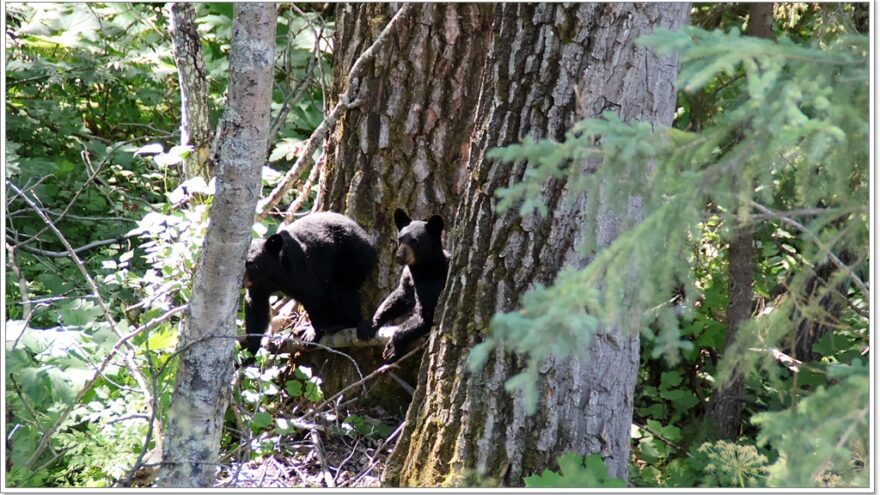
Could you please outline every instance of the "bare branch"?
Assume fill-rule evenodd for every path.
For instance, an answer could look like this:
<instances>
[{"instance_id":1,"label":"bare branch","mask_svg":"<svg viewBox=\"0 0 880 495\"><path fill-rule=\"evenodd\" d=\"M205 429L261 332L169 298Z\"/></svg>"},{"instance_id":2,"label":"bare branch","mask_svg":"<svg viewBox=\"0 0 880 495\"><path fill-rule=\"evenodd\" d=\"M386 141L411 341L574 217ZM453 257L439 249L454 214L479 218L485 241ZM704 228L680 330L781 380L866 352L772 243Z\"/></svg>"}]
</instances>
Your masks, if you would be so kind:
<instances>
[{"instance_id":1,"label":"bare branch","mask_svg":"<svg viewBox=\"0 0 880 495\"><path fill-rule=\"evenodd\" d=\"M863 294L865 300L870 300L870 291L866 284L853 272L852 268L841 261L815 234L802 224L788 217L784 213L774 211L752 200L750 204L764 214L777 219L787 224L796 228L802 232L826 254L834 265L851 279Z\"/></svg>"},{"instance_id":2,"label":"bare branch","mask_svg":"<svg viewBox=\"0 0 880 495\"><path fill-rule=\"evenodd\" d=\"M319 126L314 131L304 146L300 156L282 180L270 194L258 204L255 222L260 222L268 215L269 211L277 205L283 196L291 187L295 178L306 162L311 163L311 156L330 128L334 126L336 122L345 110L358 106L360 101L357 97L360 86L360 79L367 65L373 58L378 51L385 47L391 38L391 34L402 21L413 9L413 5L408 3L403 5L389 22L371 46L360 55L353 65L347 79L348 83L346 93L342 95L334 108Z\"/></svg>"},{"instance_id":3,"label":"bare branch","mask_svg":"<svg viewBox=\"0 0 880 495\"><path fill-rule=\"evenodd\" d=\"M13 245L9 243L7 243L8 258L13 276L15 277L18 283L22 307L23 314L30 315L31 311L31 304L28 293L27 282L20 270L15 257L15 249Z\"/></svg>"},{"instance_id":4,"label":"bare branch","mask_svg":"<svg viewBox=\"0 0 880 495\"><path fill-rule=\"evenodd\" d=\"M125 235L118 238L96 241L71 250L75 255L95 248L115 244L136 236L134 235ZM62 258L71 256L71 251L51 251L30 247L23 243L18 246L18 249L31 254L55 258ZM7 248L14 248L14 244L7 240Z\"/></svg>"},{"instance_id":5,"label":"bare branch","mask_svg":"<svg viewBox=\"0 0 880 495\"><path fill-rule=\"evenodd\" d=\"M291 204L286 213L282 226L292 223L299 209L308 196L309 193L316 180L320 175L324 165L326 155L322 154L318 161L312 169L309 176L303 185L296 199Z\"/></svg>"}]
</instances>

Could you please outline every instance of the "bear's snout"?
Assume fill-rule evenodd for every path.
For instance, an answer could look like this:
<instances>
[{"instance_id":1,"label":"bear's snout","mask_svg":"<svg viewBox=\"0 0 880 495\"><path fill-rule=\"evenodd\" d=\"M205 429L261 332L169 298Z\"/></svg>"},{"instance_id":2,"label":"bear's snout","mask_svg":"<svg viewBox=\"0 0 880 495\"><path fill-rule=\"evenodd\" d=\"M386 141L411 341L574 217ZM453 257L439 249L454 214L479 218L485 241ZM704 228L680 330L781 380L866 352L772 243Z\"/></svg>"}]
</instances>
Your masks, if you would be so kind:
<instances>
[{"instance_id":1,"label":"bear's snout","mask_svg":"<svg viewBox=\"0 0 880 495\"><path fill-rule=\"evenodd\" d=\"M412 265L415 261L415 256L413 251L410 246L405 244L401 244L398 248L396 252L395 259L399 264L406 265Z\"/></svg>"}]
</instances>

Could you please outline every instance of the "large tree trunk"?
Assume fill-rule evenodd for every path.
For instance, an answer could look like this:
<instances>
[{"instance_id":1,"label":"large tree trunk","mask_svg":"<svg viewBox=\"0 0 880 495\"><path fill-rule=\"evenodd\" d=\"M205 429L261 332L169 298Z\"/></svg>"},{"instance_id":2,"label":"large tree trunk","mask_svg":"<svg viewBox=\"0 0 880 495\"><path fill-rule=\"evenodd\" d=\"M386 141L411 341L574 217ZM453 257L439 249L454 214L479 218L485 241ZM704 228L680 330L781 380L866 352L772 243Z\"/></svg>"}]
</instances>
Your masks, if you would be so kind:
<instances>
[{"instance_id":1,"label":"large tree trunk","mask_svg":"<svg viewBox=\"0 0 880 495\"><path fill-rule=\"evenodd\" d=\"M387 49L376 54L360 79L358 99L363 103L338 119L327 146L322 209L341 212L355 219L374 239L379 259L377 274L365 282L363 313L369 319L381 300L396 286L402 269L393 259L397 235L392 216L395 207L405 208L415 219L425 219L434 214L441 214L449 225L455 224L455 210L464 187L466 148L473 124L479 90L480 74L489 43L492 8L489 4L412 4L414 11L397 26ZM339 4L331 96L343 94L354 61L371 45L401 5L365 4ZM325 391L337 390L356 379L355 369L345 357L321 352L308 358L324 381ZM404 411L411 395L389 378L379 379L370 395L387 403L398 401ZM382 363L382 347L346 349L366 371ZM420 359L416 357L400 364L398 376L415 386Z\"/></svg>"},{"instance_id":2,"label":"large tree trunk","mask_svg":"<svg viewBox=\"0 0 880 495\"><path fill-rule=\"evenodd\" d=\"M737 332L741 325L751 319L753 299L753 266L752 258L754 237L750 226L738 228L729 244L728 257L728 298L725 346L725 350L735 341ZM738 437L740 426L740 418L744 403L745 391L744 378L741 373L736 373L729 381L713 393L706 408L706 418L719 437L729 439ZM767 38L773 38L773 3L751 3L749 7L748 35Z\"/></svg>"},{"instance_id":3,"label":"large tree trunk","mask_svg":"<svg viewBox=\"0 0 880 495\"><path fill-rule=\"evenodd\" d=\"M324 201L327 209L348 214L376 238L379 257L379 273L374 286L368 288L373 305L396 285L400 270L393 260L396 236L392 213L397 206L406 209L412 218L423 219L433 214L442 214L448 225L454 224L456 208L464 187L467 144L472 130L479 89L480 75L489 43L492 7L487 4L440 4L413 4L416 10L394 33L393 48L376 55L360 84L361 104L338 121L331 138L326 165L327 181ZM336 50L333 67L334 95L342 93L351 66L363 50L370 45L399 7L381 3L340 5L335 42Z\"/></svg>"},{"instance_id":4,"label":"large tree trunk","mask_svg":"<svg viewBox=\"0 0 880 495\"><path fill-rule=\"evenodd\" d=\"M198 34L195 22L195 8L193 4L176 2L170 5L169 10L170 31L172 38L172 51L178 71L181 99L181 109L180 144L193 146L193 151L184 162L185 176L189 178L200 176L208 180L213 176L214 171L208 159L212 134L209 118L207 77Z\"/></svg>"},{"instance_id":5,"label":"large tree trunk","mask_svg":"<svg viewBox=\"0 0 880 495\"><path fill-rule=\"evenodd\" d=\"M225 117L224 138L220 146L220 158L216 192L210 214L210 221L193 284L193 294L189 304L189 315L180 338L181 351L168 418L168 429L164 443L163 459L164 471L160 474L159 485L167 487L212 486L216 473L216 465L224 414L228 403L232 366L231 355L236 334L235 315L259 190L261 169L266 154L273 75L276 17L275 5L270 3L238 3L234 8L230 63L229 102Z\"/></svg>"},{"instance_id":6,"label":"large tree trunk","mask_svg":"<svg viewBox=\"0 0 880 495\"><path fill-rule=\"evenodd\" d=\"M494 211L494 191L523 179L525 164L507 164L485 158L487 149L514 143L527 136L559 140L581 118L595 117L613 107L625 121L649 121L662 128L671 124L675 108L676 57L659 58L634 43L636 39L658 28L676 29L687 21L688 4L500 4L495 6L492 53L483 75L476 125L468 162L469 179L452 236L453 259L443 301L440 325L432 334L419 383L402 432L382 479L387 486L419 486L491 484L520 485L524 476L555 465L555 460L563 451L598 452L605 458L611 476L626 477L634 385L638 366L638 334L630 329L607 328L594 337L589 346L567 359L549 359L541 365L537 412L527 416L520 395L505 392L504 382L523 369L524 359L498 349L479 373L466 372L468 350L480 340L495 312L516 310L522 294L535 283L551 283L562 267L584 263L575 250L586 223L598 231L601 242L606 245L618 234L615 221L627 215L638 215L637 200L628 214L601 210L598 219L584 219L585 196L571 192L564 180L550 180L543 189L550 216L521 218L513 211L500 215Z\"/></svg>"}]
</instances>

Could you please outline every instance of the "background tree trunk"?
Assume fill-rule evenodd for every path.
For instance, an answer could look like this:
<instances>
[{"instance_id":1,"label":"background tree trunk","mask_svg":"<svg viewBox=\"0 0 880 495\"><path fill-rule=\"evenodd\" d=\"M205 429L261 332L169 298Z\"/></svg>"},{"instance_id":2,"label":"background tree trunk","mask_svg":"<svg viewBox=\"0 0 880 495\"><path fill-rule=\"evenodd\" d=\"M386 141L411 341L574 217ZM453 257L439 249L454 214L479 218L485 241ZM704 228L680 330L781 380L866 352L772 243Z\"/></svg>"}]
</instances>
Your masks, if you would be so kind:
<instances>
[{"instance_id":1,"label":"background tree trunk","mask_svg":"<svg viewBox=\"0 0 880 495\"><path fill-rule=\"evenodd\" d=\"M172 3L169 8L170 31L172 40L172 51L178 71L181 99L181 108L180 145L192 145L194 149L185 161L185 173L187 178L201 176L207 181L215 174L212 165L208 160L210 150L212 134L209 116L207 77L198 34L195 22L195 5L188 3Z\"/></svg>"},{"instance_id":2,"label":"background tree trunk","mask_svg":"<svg viewBox=\"0 0 880 495\"><path fill-rule=\"evenodd\" d=\"M384 474L383 483L390 486L483 485L522 485L522 477L555 465L556 457L566 451L599 452L606 460L611 476L626 477L634 384L639 362L637 333L610 328L594 337L589 347L567 360L549 359L541 365L537 413L527 417L520 397L504 391L505 380L522 370L525 360L499 348L481 371L472 375L465 370L469 349L479 341L495 312L515 310L523 293L535 283L552 283L560 268L584 263L575 250L584 228L584 195L571 192L565 180L549 180L543 192L551 216L520 218L513 210L501 215L494 211L494 192L522 179L526 165L502 163L484 158L488 149L521 141L525 136L561 140L576 120L595 116L613 107L624 120L650 121L661 127L671 125L675 107L676 57L660 58L633 43L637 38L658 28L676 29L687 21L689 4L500 4L495 6L492 52L485 70L468 164L469 179L452 236L453 262L442 304L440 327L432 333L419 382L404 428ZM606 244L617 235L613 220L626 214L605 211L589 222Z\"/></svg>"},{"instance_id":3,"label":"background tree trunk","mask_svg":"<svg viewBox=\"0 0 880 495\"><path fill-rule=\"evenodd\" d=\"M479 90L480 72L488 50L492 8L487 4L441 4L412 4L413 12L397 26L388 49L376 54L359 83L361 105L348 111L337 123L329 138L322 187L323 209L340 212L356 220L370 234L375 243L379 259L377 274L369 278L364 287L363 317L368 318L400 279L401 267L393 261L397 235L392 216L395 207L405 208L413 219L425 219L434 214L442 214L448 226L455 224L455 209L464 187L466 149L473 124ZM339 4L333 68L333 95L343 94L351 67L362 52L371 45L400 7L383 3ZM333 392L358 378L349 360L335 354L317 353L309 358L324 380L325 391ZM404 410L411 396L388 377L375 381L370 395L387 404L397 400ZM382 363L380 347L346 348L365 371ZM416 357L399 365L398 375L414 386L421 359Z\"/></svg>"},{"instance_id":4,"label":"background tree trunk","mask_svg":"<svg viewBox=\"0 0 880 495\"><path fill-rule=\"evenodd\" d=\"M753 302L754 266L752 260L754 237L751 227L745 227L737 230L729 245L728 256L728 299L726 329L725 350L736 340L737 331L742 324L751 319ZM721 388L713 392L707 405L706 416L719 438L736 438L740 429L740 419L745 397L744 377L738 372ZM773 39L773 3L750 3L749 8L749 18L746 35Z\"/></svg>"},{"instance_id":5,"label":"background tree trunk","mask_svg":"<svg viewBox=\"0 0 880 495\"><path fill-rule=\"evenodd\" d=\"M180 339L181 352L168 419L168 429L164 444L164 472L160 474L159 485L167 487L212 486L216 473L216 462L224 414L228 403L232 364L231 355L236 334L235 316L246 254L251 238L250 233L259 192L261 168L266 155L273 73L276 19L275 5L270 3L237 3L234 8L230 64L229 100L221 144L217 191L210 214L210 222L194 280L188 318Z\"/></svg>"}]
</instances>

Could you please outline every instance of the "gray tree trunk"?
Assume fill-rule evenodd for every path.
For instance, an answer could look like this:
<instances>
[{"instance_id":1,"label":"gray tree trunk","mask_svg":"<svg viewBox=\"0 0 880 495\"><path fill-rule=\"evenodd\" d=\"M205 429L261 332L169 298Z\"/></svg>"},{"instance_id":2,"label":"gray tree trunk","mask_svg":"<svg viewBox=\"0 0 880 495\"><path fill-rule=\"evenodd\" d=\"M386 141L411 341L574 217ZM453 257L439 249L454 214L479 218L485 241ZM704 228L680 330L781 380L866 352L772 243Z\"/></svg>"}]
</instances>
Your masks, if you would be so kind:
<instances>
[{"instance_id":1,"label":"gray tree trunk","mask_svg":"<svg viewBox=\"0 0 880 495\"><path fill-rule=\"evenodd\" d=\"M669 127L674 113L677 57L660 58L633 43L637 38L659 28L676 29L687 21L689 4L496 4L491 55L483 73L480 99L468 163L469 177L452 236L453 258L439 322L430 339L417 390L402 433L382 478L388 486L521 485L523 477L555 465L555 459L565 451L602 454L612 476L626 477L634 387L639 357L638 333L631 328L612 328L599 333L588 347L569 359L548 359L540 368L538 412L527 417L520 396L504 391L504 382L523 368L525 360L498 349L481 372L470 374L465 369L469 349L481 339L493 313L517 309L521 295L535 283L551 283L562 267L586 263L575 251L586 222L605 245L617 236L618 219L640 215L637 198L628 212L600 211L599 219L584 219L585 196L572 193L565 180L550 180L543 189L550 216L519 218L514 211L501 215L494 211L494 191L523 179L525 165L503 163L485 158L487 149L518 142L527 136L560 140L576 121L614 107L625 121L642 120Z\"/></svg>"},{"instance_id":2,"label":"gray tree trunk","mask_svg":"<svg viewBox=\"0 0 880 495\"><path fill-rule=\"evenodd\" d=\"M169 8L170 31L172 39L172 51L178 71L181 99L181 108L180 145L192 145L194 149L184 162L186 178L200 176L207 180L214 176L213 167L209 160L212 132L209 119L208 94L208 84L200 42L195 22L195 6L189 3L172 3Z\"/></svg>"},{"instance_id":3,"label":"gray tree trunk","mask_svg":"<svg viewBox=\"0 0 880 495\"><path fill-rule=\"evenodd\" d=\"M480 73L488 49L492 9L490 4L427 4L412 5L416 10L395 32L392 48L376 55L360 83L360 106L351 110L337 122L328 147L332 151L326 159L325 207L353 217L369 232L376 235L380 271L373 286L366 289L373 306L396 285L401 269L392 259L397 235L391 215L397 206L406 209L412 218L423 219L433 214L443 214L448 226L454 224L456 207L464 189L466 157L479 91ZM364 49L370 45L397 10L397 5L366 4L340 4L337 25L333 71L333 95L341 94L353 63Z\"/></svg>"},{"instance_id":4,"label":"gray tree trunk","mask_svg":"<svg viewBox=\"0 0 880 495\"><path fill-rule=\"evenodd\" d=\"M737 230L729 245L728 256L728 299L726 329L725 350L736 340L736 335L741 325L751 319L753 299L753 232L748 226ZM745 392L744 377L737 372L722 388L715 390L711 396L706 409L706 417L717 435L721 438L733 439L738 436L740 428L740 420L744 402ZM773 39L773 3L751 3L749 7L748 35Z\"/></svg>"},{"instance_id":5,"label":"gray tree trunk","mask_svg":"<svg viewBox=\"0 0 880 495\"><path fill-rule=\"evenodd\" d=\"M382 299L396 286L403 268L393 260L397 234L392 215L395 208L402 207L415 219L425 219L434 214L441 214L449 227L456 222L455 210L464 187L466 153L479 94L480 71L489 47L492 7L488 4L438 4L412 4L413 11L397 25L387 48L375 54L359 81L359 106L344 113L330 133L325 160L325 177L319 197L324 198L321 208L341 212L355 219L374 239L379 261L376 274L368 279L363 290L363 317L370 318ZM400 4L340 4L336 24L332 96L343 94L353 64L398 12ZM349 360L340 355L320 352L307 357L324 380L325 391L338 390L359 378ZM399 403L403 413L412 394L387 376L372 383L370 398L380 399L384 404ZM382 364L382 347L346 348L365 371ZM396 375L414 387L421 359L417 356L400 363Z\"/></svg>"},{"instance_id":6,"label":"gray tree trunk","mask_svg":"<svg viewBox=\"0 0 880 495\"><path fill-rule=\"evenodd\" d=\"M216 191L206 238L194 279L188 317L180 339L181 350L163 452L163 468L158 485L166 487L211 487L217 472L216 464L224 413L228 402L232 367L231 354L236 334L235 315L259 190L261 168L266 155L273 73L276 19L275 5L271 3L237 3L234 8L230 63L229 101L225 114Z\"/></svg>"}]
</instances>

